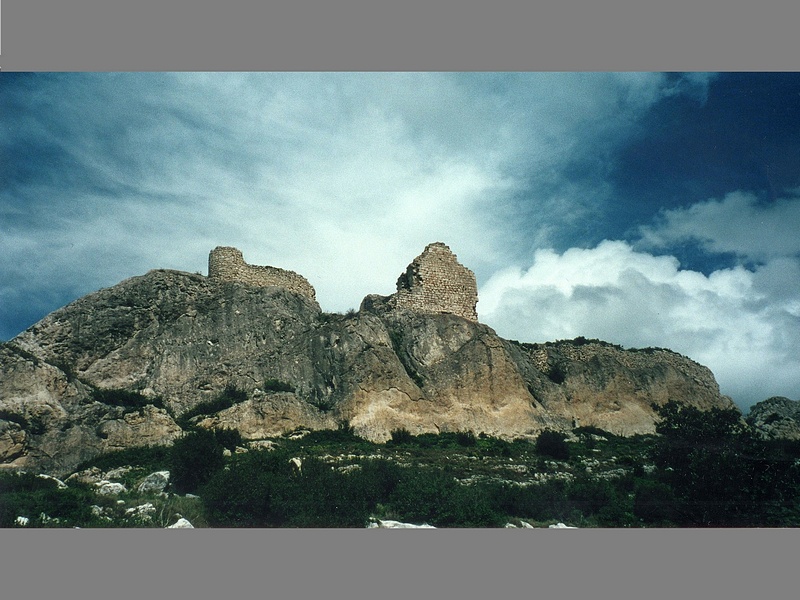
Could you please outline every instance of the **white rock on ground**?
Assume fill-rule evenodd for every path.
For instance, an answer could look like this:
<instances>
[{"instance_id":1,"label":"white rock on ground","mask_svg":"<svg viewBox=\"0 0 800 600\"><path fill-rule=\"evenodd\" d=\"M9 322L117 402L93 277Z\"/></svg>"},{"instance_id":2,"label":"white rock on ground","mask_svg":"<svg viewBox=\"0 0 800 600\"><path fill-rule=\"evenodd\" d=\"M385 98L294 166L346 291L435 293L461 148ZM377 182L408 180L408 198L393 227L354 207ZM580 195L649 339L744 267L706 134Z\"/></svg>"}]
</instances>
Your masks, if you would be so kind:
<instances>
[{"instance_id":1,"label":"white rock on ground","mask_svg":"<svg viewBox=\"0 0 800 600\"><path fill-rule=\"evenodd\" d=\"M125 514L129 516L148 516L156 511L155 506L151 503L147 503L145 504L136 506L125 510Z\"/></svg>"},{"instance_id":2,"label":"white rock on ground","mask_svg":"<svg viewBox=\"0 0 800 600\"><path fill-rule=\"evenodd\" d=\"M181 517L177 522L167 527L168 528L189 529L194 528L192 524L185 518Z\"/></svg>"},{"instance_id":3,"label":"white rock on ground","mask_svg":"<svg viewBox=\"0 0 800 600\"><path fill-rule=\"evenodd\" d=\"M158 493L163 492L169 483L170 473L169 471L158 471L150 474L140 483L137 489L139 493L148 493L153 492Z\"/></svg>"},{"instance_id":4,"label":"white rock on ground","mask_svg":"<svg viewBox=\"0 0 800 600\"><path fill-rule=\"evenodd\" d=\"M55 481L58 489L65 489L68 487L64 482L59 479L49 475L45 474L38 474L37 477L44 479L51 480Z\"/></svg>"},{"instance_id":5,"label":"white rock on ground","mask_svg":"<svg viewBox=\"0 0 800 600\"><path fill-rule=\"evenodd\" d=\"M563 523L559 522L560 523L548 525L550 529L577 529L577 527L569 526Z\"/></svg>"},{"instance_id":6,"label":"white rock on ground","mask_svg":"<svg viewBox=\"0 0 800 600\"><path fill-rule=\"evenodd\" d=\"M367 528L401 529L435 529L435 527L428 524L422 524L420 525L407 523L391 520L378 520L370 523Z\"/></svg>"},{"instance_id":7,"label":"white rock on ground","mask_svg":"<svg viewBox=\"0 0 800 600\"><path fill-rule=\"evenodd\" d=\"M509 522L504 525L504 528L516 528L531 529L535 529L535 527L526 521L520 520L520 524L519 526L515 525L514 524Z\"/></svg>"},{"instance_id":8,"label":"white rock on ground","mask_svg":"<svg viewBox=\"0 0 800 600\"><path fill-rule=\"evenodd\" d=\"M120 479L133 469L129 466L123 466L110 470L105 474L104 479L111 480Z\"/></svg>"},{"instance_id":9,"label":"white rock on ground","mask_svg":"<svg viewBox=\"0 0 800 600\"><path fill-rule=\"evenodd\" d=\"M116 495L127 491L126 487L122 484L117 482L110 482L106 480L102 480L96 484L97 488L97 493L103 495Z\"/></svg>"}]
</instances>

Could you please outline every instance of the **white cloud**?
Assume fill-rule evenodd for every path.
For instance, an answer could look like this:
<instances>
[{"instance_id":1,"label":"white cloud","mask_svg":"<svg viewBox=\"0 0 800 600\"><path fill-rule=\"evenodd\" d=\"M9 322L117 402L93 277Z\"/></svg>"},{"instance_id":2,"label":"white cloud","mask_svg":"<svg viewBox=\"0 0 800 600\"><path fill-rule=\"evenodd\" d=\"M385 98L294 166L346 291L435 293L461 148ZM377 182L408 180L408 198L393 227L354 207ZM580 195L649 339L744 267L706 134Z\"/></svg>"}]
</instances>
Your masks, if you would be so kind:
<instances>
[{"instance_id":1,"label":"white cloud","mask_svg":"<svg viewBox=\"0 0 800 600\"><path fill-rule=\"evenodd\" d=\"M390 293L400 272L430 241L445 241L481 278L547 242L567 225L601 210L609 191L597 178L577 182L564 172L565 166L586 161L597 176L605 174L611 150L635 129L637 119L661 98L676 93L676 81L659 73L428 74L402 73L347 74L73 74L31 77L23 90L3 90L19 96L14 124L1 130L0 145L22 145L9 155L16 161L30 160L30 173L1 192L0 211L9 218L0 242L0 280L8 282L4 295L41 296L55 287L74 297L155 267L205 271L207 252L217 244L239 246L248 261L296 270L313 282L324 310L343 310L357 305L366 293ZM686 79L683 84L686 94L707 84ZM0 330L13 335L12 324L0 323Z\"/></svg>"},{"instance_id":2,"label":"white cloud","mask_svg":"<svg viewBox=\"0 0 800 600\"><path fill-rule=\"evenodd\" d=\"M779 199L768 204L760 204L755 195L739 191L727 195L721 200L714 199L698 203L689 207L662 211L658 224L641 228L643 247L660 248L688 241L696 241L709 251L719 253L733 253L747 260L763 261L782 256L800 255L800 195Z\"/></svg>"},{"instance_id":3,"label":"white cloud","mask_svg":"<svg viewBox=\"0 0 800 600\"><path fill-rule=\"evenodd\" d=\"M510 269L497 273L481 287L478 308L481 319L495 328L501 336L532 342L572 338L580 335L622 344L627 347L669 347L711 368L723 391L744 407L774 394L800 398L800 366L796 359L800 346L800 307L794 294L776 292L776 288L786 291L779 281L781 275L788 275L792 290L800 288L800 262L789 258L751 272L741 267L716 271L707 276L695 271L681 270L675 257L657 256L635 251L627 242L606 241L591 249L571 249L561 254L548 250L538 251L529 269Z\"/></svg>"}]
</instances>

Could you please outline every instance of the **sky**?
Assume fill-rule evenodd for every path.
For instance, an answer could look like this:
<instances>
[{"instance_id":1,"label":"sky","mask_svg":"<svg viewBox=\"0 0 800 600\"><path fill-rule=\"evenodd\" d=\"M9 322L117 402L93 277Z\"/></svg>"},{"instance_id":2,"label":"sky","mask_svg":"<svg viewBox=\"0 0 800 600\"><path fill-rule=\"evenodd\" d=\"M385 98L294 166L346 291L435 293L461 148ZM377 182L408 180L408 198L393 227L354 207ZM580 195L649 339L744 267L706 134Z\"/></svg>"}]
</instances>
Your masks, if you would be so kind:
<instances>
[{"instance_id":1,"label":"sky","mask_svg":"<svg viewBox=\"0 0 800 600\"><path fill-rule=\"evenodd\" d=\"M366 294L393 294L397 277L428 242L444 241L476 275L479 289L478 318L506 338L532 343L585 336L631 347L667 347L711 368L722 390L742 409L773 395L800 398L800 73L0 73L0 340L10 339L52 311L88 293L159 267L206 274L208 252L217 245L237 246L247 262L296 270L314 285L323 311L356 309Z\"/></svg>"}]
</instances>

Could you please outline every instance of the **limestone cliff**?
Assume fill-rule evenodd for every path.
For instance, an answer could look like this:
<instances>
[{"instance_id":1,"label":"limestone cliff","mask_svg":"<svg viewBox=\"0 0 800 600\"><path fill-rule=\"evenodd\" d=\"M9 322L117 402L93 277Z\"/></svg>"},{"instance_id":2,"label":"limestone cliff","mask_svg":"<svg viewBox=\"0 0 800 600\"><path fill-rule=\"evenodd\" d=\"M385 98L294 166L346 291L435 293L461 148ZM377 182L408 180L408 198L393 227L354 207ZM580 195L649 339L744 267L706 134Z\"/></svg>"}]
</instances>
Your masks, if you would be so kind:
<instances>
[{"instance_id":1,"label":"limestone cliff","mask_svg":"<svg viewBox=\"0 0 800 600\"><path fill-rule=\"evenodd\" d=\"M534 436L546 427L567 431L576 425L594 425L622 435L655 431L652 405L675 400L703 408L734 406L721 394L710 370L667 350L629 351L604 343L581 340L542 345L521 344L502 339L488 326L458 315L450 304L442 310L418 310L397 304L393 297L367 296L358 312L342 315L323 313L312 295L267 282L240 281L158 269L87 296L57 310L9 342L0 345L0 461L7 467L23 467L65 474L79 462L104 451L137 445L170 443L182 432L175 420L189 410L218 397L226 387L244 392L234 406L196 418L205 427L236 427L248 439L269 437L300 427L329 428L347 420L361 436L384 441L393 429L404 428L414 433L465 430L505 437ZM96 390L134 391L151 404L135 408L109 405ZM473 297L464 295L465 305L474 308Z\"/></svg>"},{"instance_id":2,"label":"limestone cliff","mask_svg":"<svg viewBox=\"0 0 800 600\"><path fill-rule=\"evenodd\" d=\"M760 437L767 439L779 439L800 440L800 402L783 397L773 397L756 404L751 407L746 419L747 422Z\"/></svg>"}]
</instances>

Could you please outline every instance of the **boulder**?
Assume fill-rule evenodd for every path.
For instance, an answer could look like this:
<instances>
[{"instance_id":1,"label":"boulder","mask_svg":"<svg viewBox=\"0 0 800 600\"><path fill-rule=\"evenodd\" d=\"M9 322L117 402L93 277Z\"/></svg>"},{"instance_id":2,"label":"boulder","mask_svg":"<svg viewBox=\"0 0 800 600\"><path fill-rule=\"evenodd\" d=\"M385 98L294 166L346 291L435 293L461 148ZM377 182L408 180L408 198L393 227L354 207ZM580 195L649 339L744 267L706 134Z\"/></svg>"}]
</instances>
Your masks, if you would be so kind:
<instances>
[{"instance_id":1,"label":"boulder","mask_svg":"<svg viewBox=\"0 0 800 600\"><path fill-rule=\"evenodd\" d=\"M172 529L190 529L194 528L192 524L185 518L181 517L173 524L168 526L167 528Z\"/></svg>"},{"instance_id":2,"label":"boulder","mask_svg":"<svg viewBox=\"0 0 800 600\"><path fill-rule=\"evenodd\" d=\"M153 493L160 493L164 491L169 483L170 473L169 471L157 471L146 476L142 482L138 485L137 490L140 494Z\"/></svg>"},{"instance_id":3,"label":"boulder","mask_svg":"<svg viewBox=\"0 0 800 600\"><path fill-rule=\"evenodd\" d=\"M800 402L783 397L773 397L751 406L746 422L753 428L757 435L765 439L781 439L796 440L800 439Z\"/></svg>"},{"instance_id":4,"label":"boulder","mask_svg":"<svg viewBox=\"0 0 800 600\"><path fill-rule=\"evenodd\" d=\"M107 480L100 480L96 485L97 489L97 493L101 495L117 495L121 493L127 492L127 488L123 484L116 482L111 482Z\"/></svg>"},{"instance_id":5,"label":"boulder","mask_svg":"<svg viewBox=\"0 0 800 600\"><path fill-rule=\"evenodd\" d=\"M395 529L435 529L435 527L427 524L415 524L405 523L393 520L377 520L371 522L366 528Z\"/></svg>"}]
</instances>

